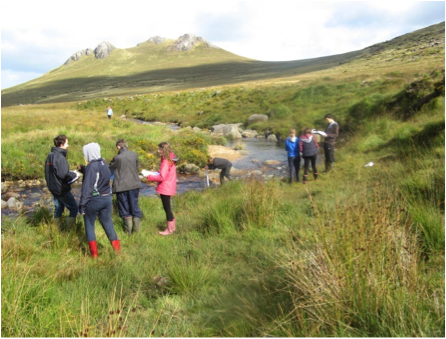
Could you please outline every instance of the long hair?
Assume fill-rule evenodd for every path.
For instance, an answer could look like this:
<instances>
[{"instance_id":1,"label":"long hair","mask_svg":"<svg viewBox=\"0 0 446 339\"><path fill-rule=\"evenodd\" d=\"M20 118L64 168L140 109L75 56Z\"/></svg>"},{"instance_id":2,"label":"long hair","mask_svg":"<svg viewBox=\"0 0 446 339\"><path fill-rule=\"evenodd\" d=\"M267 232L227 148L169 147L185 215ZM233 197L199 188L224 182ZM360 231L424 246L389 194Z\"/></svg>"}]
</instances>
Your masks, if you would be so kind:
<instances>
[{"instance_id":1,"label":"long hair","mask_svg":"<svg viewBox=\"0 0 446 339\"><path fill-rule=\"evenodd\" d=\"M161 155L162 159L164 159L168 160L169 164L172 165L174 164L174 161L171 159L170 154L173 153L168 143L166 142L161 142L158 146L161 151Z\"/></svg>"}]
</instances>

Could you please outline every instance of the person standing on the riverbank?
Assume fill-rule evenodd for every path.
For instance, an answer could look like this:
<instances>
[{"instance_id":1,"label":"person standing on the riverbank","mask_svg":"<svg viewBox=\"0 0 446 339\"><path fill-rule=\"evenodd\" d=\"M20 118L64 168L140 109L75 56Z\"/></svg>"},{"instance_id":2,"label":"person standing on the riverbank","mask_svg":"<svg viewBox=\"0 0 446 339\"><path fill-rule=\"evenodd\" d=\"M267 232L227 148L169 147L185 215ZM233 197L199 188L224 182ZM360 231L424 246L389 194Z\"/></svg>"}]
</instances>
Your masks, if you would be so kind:
<instances>
[{"instance_id":1,"label":"person standing on the riverbank","mask_svg":"<svg viewBox=\"0 0 446 339\"><path fill-rule=\"evenodd\" d=\"M98 255L95 231L95 222L98 215L101 224L114 250L120 252L120 243L112 221L112 194L110 184L111 173L104 159L101 157L99 144L95 143L90 143L83 147L84 158L88 164L85 169L82 186L81 195L79 206L79 212L83 215L87 240L90 249L91 257L96 258Z\"/></svg>"},{"instance_id":2,"label":"person standing on the riverbank","mask_svg":"<svg viewBox=\"0 0 446 339\"><path fill-rule=\"evenodd\" d=\"M107 111L107 115L109 119L111 119L113 115L113 111L111 107L109 106L108 105Z\"/></svg>"},{"instance_id":3,"label":"person standing on the riverbank","mask_svg":"<svg viewBox=\"0 0 446 339\"><path fill-rule=\"evenodd\" d=\"M156 190L160 195L167 220L167 229L163 232L159 232L160 235L171 235L175 230L175 219L171 207L171 196L175 196L177 180L176 169L175 156L167 142L163 142L158 145L159 147L158 152L161 157L161 163L159 172L153 172L142 170L142 174L150 181L158 182Z\"/></svg>"},{"instance_id":4,"label":"person standing on the riverbank","mask_svg":"<svg viewBox=\"0 0 446 339\"><path fill-rule=\"evenodd\" d=\"M139 193L141 182L139 178L139 161L138 156L136 153L129 150L126 141L123 139L119 139L116 143L118 153L109 164L110 171L114 172L114 178L112 188L112 192L116 194L118 202L118 208L120 216L123 220L126 233L130 236L133 232L135 233L139 231L141 222L143 215L138 205Z\"/></svg>"},{"instance_id":5,"label":"person standing on the riverbank","mask_svg":"<svg viewBox=\"0 0 446 339\"><path fill-rule=\"evenodd\" d=\"M300 139L299 144L299 149L301 153L302 151L302 156L304 160L304 169L303 184L307 183L308 176L308 172L310 161L312 166L314 179L316 180L318 176L316 165L317 155L319 151L319 146L317 142L311 133L311 131L309 128L305 128L303 134Z\"/></svg>"},{"instance_id":6,"label":"person standing on the riverbank","mask_svg":"<svg viewBox=\"0 0 446 339\"><path fill-rule=\"evenodd\" d=\"M209 160L208 164L206 167L212 170L217 169L221 169L220 176L220 182L222 186L224 182L224 177L231 181L232 179L230 175L230 172L232 168L232 164L229 160L222 158L214 158L210 157Z\"/></svg>"},{"instance_id":7,"label":"person standing on the riverbank","mask_svg":"<svg viewBox=\"0 0 446 339\"><path fill-rule=\"evenodd\" d=\"M285 149L287 152L289 168L290 180L291 185L294 180L295 175L298 183L300 180L300 163L301 161L299 149L299 139L296 135L296 129L291 129L288 137L285 142Z\"/></svg>"},{"instance_id":8,"label":"person standing on the riverbank","mask_svg":"<svg viewBox=\"0 0 446 339\"><path fill-rule=\"evenodd\" d=\"M325 173L329 173L332 169L333 164L335 161L335 157L334 155L336 138L338 137L339 133L339 127L338 123L334 119L333 114L326 114L325 117L327 124L325 132L313 130L310 132L319 134L325 137L324 142L325 166Z\"/></svg>"},{"instance_id":9,"label":"person standing on the riverbank","mask_svg":"<svg viewBox=\"0 0 446 339\"><path fill-rule=\"evenodd\" d=\"M50 152L46 159L44 168L45 172L45 179L47 184L48 190L52 193L55 206L54 217L58 224L63 228L61 220L65 207L70 211L69 215L66 220L66 229L70 229L74 226L78 210L77 203L72 193L70 184L79 178L76 171L70 171L67 159L68 138L64 135L59 135L53 139L55 147L52 147Z\"/></svg>"}]
</instances>

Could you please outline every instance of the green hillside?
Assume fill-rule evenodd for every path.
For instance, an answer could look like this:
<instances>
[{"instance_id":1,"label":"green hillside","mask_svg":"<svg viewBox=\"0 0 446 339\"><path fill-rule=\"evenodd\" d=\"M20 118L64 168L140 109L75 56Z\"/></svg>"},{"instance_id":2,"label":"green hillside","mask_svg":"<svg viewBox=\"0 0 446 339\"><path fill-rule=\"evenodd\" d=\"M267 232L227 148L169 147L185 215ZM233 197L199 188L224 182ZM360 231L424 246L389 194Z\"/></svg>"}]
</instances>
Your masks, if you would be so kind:
<instances>
[{"instance_id":1,"label":"green hillside","mask_svg":"<svg viewBox=\"0 0 446 339\"><path fill-rule=\"evenodd\" d=\"M226 140L184 128L190 126L206 128L218 123L242 123L244 128L275 132L282 140L290 128L325 127L324 115L332 112L340 126L334 170L323 174L323 165L318 165L319 177L309 174L308 184L286 182L286 178L239 178L218 187L173 196L177 232L165 238L157 233L165 228L166 218L159 198L140 196L140 205L144 216L139 234L127 237L115 204L112 218L121 243L121 254L116 256L100 224L96 223L99 258L90 258L82 216L78 216L75 229L63 230L53 217L51 195L43 195L32 216L25 212L16 218L2 217L2 294L1 336L10 337L445 337L445 77L444 22L359 51L337 56L291 62L267 63L244 59L221 50L199 47L185 54L166 54L162 45L156 57L153 46L143 44L130 50L115 50L114 56L103 60L85 58L28 83L1 92L11 106L2 108L2 133L1 164L2 181L43 180L43 162L56 135L66 134L70 142L68 161L71 169L84 162L82 147L89 142L98 142L105 161L110 161L116 153L115 140L125 137L130 149L138 153L141 168L158 170L157 144L167 140L179 158L178 167L190 162L203 168L210 144L225 144ZM121 116L180 123L181 128L175 131L163 125L138 124ZM267 113L269 120L250 124L248 118L252 113ZM129 61L147 57L143 50L151 50L153 60L143 66ZM109 121L104 109L111 104L116 115ZM37 104L15 105L26 98ZM325 153L321 149L317 157L323 163ZM170 59L177 68L165 66ZM185 55L196 55L193 61Z\"/></svg>"},{"instance_id":2,"label":"green hillside","mask_svg":"<svg viewBox=\"0 0 446 339\"><path fill-rule=\"evenodd\" d=\"M218 48L210 48L205 44L198 44L191 51L177 52L166 51L173 41L168 40L161 44L143 43L133 48L114 50L108 58L96 59L91 55L53 70L39 78L14 87L2 90L2 107L20 104L62 102L84 100L94 98L175 90L242 83L248 81L284 78L340 67L350 72L358 68L384 68L396 62L400 64L417 64L427 58L444 58L444 22L358 51L337 55L304 60L281 62L264 62L244 58Z\"/></svg>"}]
</instances>

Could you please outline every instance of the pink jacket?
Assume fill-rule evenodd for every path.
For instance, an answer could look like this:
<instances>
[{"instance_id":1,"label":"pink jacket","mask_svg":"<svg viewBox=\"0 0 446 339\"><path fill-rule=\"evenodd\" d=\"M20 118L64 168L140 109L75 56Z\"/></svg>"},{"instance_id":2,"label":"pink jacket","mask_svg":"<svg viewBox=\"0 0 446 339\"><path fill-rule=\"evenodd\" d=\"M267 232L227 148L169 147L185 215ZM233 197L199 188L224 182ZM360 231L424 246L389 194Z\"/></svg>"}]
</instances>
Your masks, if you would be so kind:
<instances>
[{"instance_id":1,"label":"pink jacket","mask_svg":"<svg viewBox=\"0 0 446 339\"><path fill-rule=\"evenodd\" d=\"M146 178L151 181L159 182L156 191L161 194L171 196L175 195L177 182L176 169L175 162L172 166L167 159L161 159L161 164L159 172L159 175L150 175ZM173 153L170 154L171 160L175 157Z\"/></svg>"}]
</instances>

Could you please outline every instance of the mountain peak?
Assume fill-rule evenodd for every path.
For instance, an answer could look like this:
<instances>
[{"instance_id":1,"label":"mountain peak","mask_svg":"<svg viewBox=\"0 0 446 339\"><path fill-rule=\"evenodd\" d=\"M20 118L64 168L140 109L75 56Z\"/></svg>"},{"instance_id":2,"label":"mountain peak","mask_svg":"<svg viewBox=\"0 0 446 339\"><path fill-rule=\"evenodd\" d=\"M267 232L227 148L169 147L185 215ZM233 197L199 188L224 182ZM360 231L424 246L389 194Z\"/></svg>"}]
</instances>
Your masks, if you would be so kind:
<instances>
[{"instance_id":1,"label":"mountain peak","mask_svg":"<svg viewBox=\"0 0 446 339\"><path fill-rule=\"evenodd\" d=\"M174 42L172 46L168 48L169 53L170 52L175 51L188 51L192 49L196 44L200 43L204 43L209 47L213 48L217 48L217 47L209 43L204 39L201 37L199 37L189 33L188 33L181 36Z\"/></svg>"}]
</instances>

